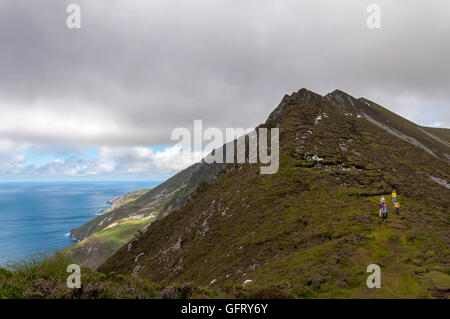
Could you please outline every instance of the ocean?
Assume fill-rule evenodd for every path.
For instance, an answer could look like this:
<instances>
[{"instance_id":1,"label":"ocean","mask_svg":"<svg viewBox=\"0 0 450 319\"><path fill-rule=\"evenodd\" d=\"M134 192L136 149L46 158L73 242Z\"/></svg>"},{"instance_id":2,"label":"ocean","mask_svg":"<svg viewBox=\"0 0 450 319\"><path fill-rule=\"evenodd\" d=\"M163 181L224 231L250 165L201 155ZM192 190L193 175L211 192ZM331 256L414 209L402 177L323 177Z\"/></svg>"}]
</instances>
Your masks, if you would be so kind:
<instances>
[{"instance_id":1,"label":"ocean","mask_svg":"<svg viewBox=\"0 0 450 319\"><path fill-rule=\"evenodd\" d=\"M75 242L69 237L69 231L96 217L102 210L110 207L106 202L114 197L134 190L155 188L159 182L148 182L134 181L132 182L5 182L0 182L0 265L4 265L9 261L17 260L41 253L51 254L55 250L65 248Z\"/></svg>"}]
</instances>

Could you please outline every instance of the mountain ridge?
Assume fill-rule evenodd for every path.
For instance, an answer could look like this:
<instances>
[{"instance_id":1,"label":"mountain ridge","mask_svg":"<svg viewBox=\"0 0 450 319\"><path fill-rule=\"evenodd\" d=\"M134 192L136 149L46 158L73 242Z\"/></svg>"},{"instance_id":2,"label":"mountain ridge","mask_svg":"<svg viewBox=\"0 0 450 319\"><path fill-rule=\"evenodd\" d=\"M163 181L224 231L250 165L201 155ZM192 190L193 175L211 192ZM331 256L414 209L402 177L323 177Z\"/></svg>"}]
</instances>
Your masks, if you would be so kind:
<instances>
[{"instance_id":1,"label":"mountain ridge","mask_svg":"<svg viewBox=\"0 0 450 319\"><path fill-rule=\"evenodd\" d=\"M100 267L98 271L131 274L157 282L178 282L189 281L231 293L247 280L253 280L249 287L282 290L295 297L374 296L439 296L449 280L448 271L448 200L449 191L445 184L449 178L447 159L441 156L449 152L446 145L430 137L401 118L386 117L388 110L337 91L323 97L304 88L291 95L286 95L261 127L280 127L280 169L277 174L262 176L252 164L230 164L214 179L197 187L186 206L151 224L146 231L121 248ZM393 189L397 189L402 206L402 216L391 216L388 225L379 225L377 204L381 195L387 196ZM383 293L366 289L364 271L368 262L380 264L387 278L394 278ZM382 124L413 139L404 139L359 114L361 109ZM433 152L438 158L413 143L415 139ZM431 268L432 272L420 272Z\"/></svg>"}]
</instances>

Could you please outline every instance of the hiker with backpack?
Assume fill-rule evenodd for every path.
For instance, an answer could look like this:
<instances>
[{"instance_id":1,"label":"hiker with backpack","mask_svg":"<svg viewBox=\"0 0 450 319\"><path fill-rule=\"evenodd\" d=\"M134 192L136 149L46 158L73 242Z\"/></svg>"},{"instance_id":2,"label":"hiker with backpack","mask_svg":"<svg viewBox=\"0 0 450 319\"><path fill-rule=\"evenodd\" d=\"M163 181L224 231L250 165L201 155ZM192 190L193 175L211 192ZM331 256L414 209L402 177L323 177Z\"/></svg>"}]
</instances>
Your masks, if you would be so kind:
<instances>
[{"instance_id":1,"label":"hiker with backpack","mask_svg":"<svg viewBox=\"0 0 450 319\"><path fill-rule=\"evenodd\" d=\"M384 196L383 198L382 196L380 203L380 212L379 210L380 218L382 218L384 222L387 218L387 207Z\"/></svg>"},{"instance_id":2,"label":"hiker with backpack","mask_svg":"<svg viewBox=\"0 0 450 319\"><path fill-rule=\"evenodd\" d=\"M383 206L385 199L384 201L384 197L383 196L380 200L379 213L379 217L381 218L382 216Z\"/></svg>"},{"instance_id":3,"label":"hiker with backpack","mask_svg":"<svg viewBox=\"0 0 450 319\"><path fill-rule=\"evenodd\" d=\"M387 206L385 202L383 208L382 220L385 221L387 220L387 216L388 212L387 211Z\"/></svg>"},{"instance_id":4,"label":"hiker with backpack","mask_svg":"<svg viewBox=\"0 0 450 319\"><path fill-rule=\"evenodd\" d=\"M399 215L399 211L400 205L398 201L396 201L394 205L396 215Z\"/></svg>"}]
</instances>

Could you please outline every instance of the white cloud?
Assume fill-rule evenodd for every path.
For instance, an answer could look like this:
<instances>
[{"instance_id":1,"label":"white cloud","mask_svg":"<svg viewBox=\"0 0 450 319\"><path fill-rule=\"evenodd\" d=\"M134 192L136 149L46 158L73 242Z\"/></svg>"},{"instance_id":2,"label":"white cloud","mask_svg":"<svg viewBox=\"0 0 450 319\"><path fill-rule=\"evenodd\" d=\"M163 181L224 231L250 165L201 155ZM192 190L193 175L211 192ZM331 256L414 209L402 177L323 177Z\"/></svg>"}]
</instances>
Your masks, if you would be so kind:
<instances>
[{"instance_id":1,"label":"white cloud","mask_svg":"<svg viewBox=\"0 0 450 319\"><path fill-rule=\"evenodd\" d=\"M193 153L189 153L183 152L181 147L178 144L173 146L168 147L161 151L155 151L146 147L101 147L97 162L98 164L99 172L113 172L120 174L155 174L168 175L185 168L192 164L195 158Z\"/></svg>"},{"instance_id":2,"label":"white cloud","mask_svg":"<svg viewBox=\"0 0 450 319\"><path fill-rule=\"evenodd\" d=\"M168 176L193 164L194 157L189 153L184 153L179 145L170 146L160 151L155 151L147 147L101 147L96 158L91 159L75 156L71 156L64 159L58 158L39 164L24 164L26 150L12 147L9 143L4 142L0 144L1 150L0 153L0 175L7 176L11 176L16 175L24 177L29 176L40 176L42 177L51 176L55 177L74 176L80 177L85 176L121 176L157 178L161 176ZM7 148L12 153L3 153Z\"/></svg>"},{"instance_id":3,"label":"white cloud","mask_svg":"<svg viewBox=\"0 0 450 319\"><path fill-rule=\"evenodd\" d=\"M17 143L13 140L6 138L0 138L0 176L2 172L7 172L12 173L16 172L21 169L22 164L21 163L25 160L27 147L29 146L29 144L23 143Z\"/></svg>"}]
</instances>

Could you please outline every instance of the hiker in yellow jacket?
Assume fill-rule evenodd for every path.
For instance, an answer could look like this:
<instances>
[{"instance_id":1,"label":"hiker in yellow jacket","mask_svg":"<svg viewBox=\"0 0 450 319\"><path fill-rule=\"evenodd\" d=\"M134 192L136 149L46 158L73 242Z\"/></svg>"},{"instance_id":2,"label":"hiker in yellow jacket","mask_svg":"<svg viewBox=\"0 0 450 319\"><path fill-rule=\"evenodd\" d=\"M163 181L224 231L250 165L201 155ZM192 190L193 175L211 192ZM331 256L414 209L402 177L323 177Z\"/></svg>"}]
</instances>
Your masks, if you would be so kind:
<instances>
[{"instance_id":1,"label":"hiker in yellow jacket","mask_svg":"<svg viewBox=\"0 0 450 319\"><path fill-rule=\"evenodd\" d=\"M398 214L399 216L399 211L400 205L398 201L396 201L394 205L395 211L397 216Z\"/></svg>"},{"instance_id":2,"label":"hiker in yellow jacket","mask_svg":"<svg viewBox=\"0 0 450 319\"><path fill-rule=\"evenodd\" d=\"M397 200L397 194L395 190L393 190L392 195L392 202L394 205Z\"/></svg>"}]
</instances>

